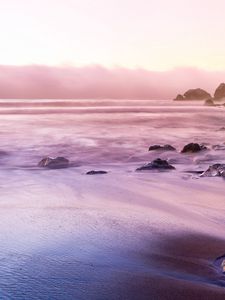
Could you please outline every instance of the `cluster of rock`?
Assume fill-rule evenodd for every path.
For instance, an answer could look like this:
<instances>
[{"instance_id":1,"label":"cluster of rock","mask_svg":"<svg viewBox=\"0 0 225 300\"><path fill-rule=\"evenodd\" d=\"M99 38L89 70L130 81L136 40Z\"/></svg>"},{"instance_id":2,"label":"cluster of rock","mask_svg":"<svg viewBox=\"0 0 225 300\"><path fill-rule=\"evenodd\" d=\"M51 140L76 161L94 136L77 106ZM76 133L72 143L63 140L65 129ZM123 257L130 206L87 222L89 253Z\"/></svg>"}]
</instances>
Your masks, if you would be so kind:
<instances>
[{"instance_id":1,"label":"cluster of rock","mask_svg":"<svg viewBox=\"0 0 225 300\"><path fill-rule=\"evenodd\" d=\"M200 88L192 89L190 89L183 94L178 94L176 98L174 100L178 101L183 100L205 100L205 105L209 106L213 106L215 105L214 101L225 99L225 83L221 83L216 89L213 97L206 91Z\"/></svg>"},{"instance_id":2,"label":"cluster of rock","mask_svg":"<svg viewBox=\"0 0 225 300\"><path fill-rule=\"evenodd\" d=\"M181 151L181 153L196 153L203 150L207 150L207 147L205 145L196 143L190 143L186 145L185 145ZM176 151L176 148L168 144L164 145L153 145L149 147L149 151Z\"/></svg>"},{"instance_id":3,"label":"cluster of rock","mask_svg":"<svg viewBox=\"0 0 225 300\"><path fill-rule=\"evenodd\" d=\"M176 149L172 146L168 144L164 145L160 146L162 145L153 145L149 147L149 151L157 150L166 151L176 151Z\"/></svg>"},{"instance_id":4,"label":"cluster of rock","mask_svg":"<svg viewBox=\"0 0 225 300\"><path fill-rule=\"evenodd\" d=\"M70 166L69 160L64 157L58 157L54 158L50 157L44 157L38 164L39 168L40 167L51 169L57 169L66 168ZM158 158L136 169L136 171L156 170L163 171L173 170L176 168L166 160L160 159L162 158ZM225 164L216 164L209 166L207 170L201 173L200 177L212 177L219 176L225 178ZM185 145L181 151L181 153L195 153L209 149L202 144L194 143L190 143ZM168 144L164 145L153 145L149 147L149 151L176 151L176 148ZM102 170L92 170L85 173L88 175L99 175L106 174L109 172ZM223 146L222 150L225 149Z\"/></svg>"},{"instance_id":5,"label":"cluster of rock","mask_svg":"<svg viewBox=\"0 0 225 300\"><path fill-rule=\"evenodd\" d=\"M163 160L159 158L158 158L136 169L136 171L155 170L173 170L176 168L170 164L169 164L167 160ZM203 150L207 150L207 147L201 144L195 143L190 143L186 145L185 145L181 151L181 153L195 153L199 152ZM177 151L175 150L177 149L172 146L167 144L165 145L153 145L149 147L149 151L154 151L152 150L161 151Z\"/></svg>"},{"instance_id":6,"label":"cluster of rock","mask_svg":"<svg viewBox=\"0 0 225 300\"><path fill-rule=\"evenodd\" d=\"M211 96L211 95L203 89L198 88L196 89L191 89L185 92L183 95L179 94L177 96L174 100L205 100L212 97Z\"/></svg>"}]
</instances>

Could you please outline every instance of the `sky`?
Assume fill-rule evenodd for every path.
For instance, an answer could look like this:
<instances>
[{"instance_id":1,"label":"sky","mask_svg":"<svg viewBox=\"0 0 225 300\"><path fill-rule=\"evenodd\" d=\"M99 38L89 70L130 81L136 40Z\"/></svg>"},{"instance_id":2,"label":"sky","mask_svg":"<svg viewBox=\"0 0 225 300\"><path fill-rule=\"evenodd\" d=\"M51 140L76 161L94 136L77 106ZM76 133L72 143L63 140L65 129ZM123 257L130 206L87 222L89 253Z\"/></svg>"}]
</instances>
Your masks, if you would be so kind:
<instances>
[{"instance_id":1,"label":"sky","mask_svg":"<svg viewBox=\"0 0 225 300\"><path fill-rule=\"evenodd\" d=\"M28 72L34 71L30 77L36 79L41 67L47 72L59 74L61 67L61 74L57 80L62 80L69 69L74 68L73 73L87 72L86 77L103 75L98 69L104 68L106 72L111 72L112 79L118 73L128 76L135 69L139 77L141 71L146 71L145 76L150 77L153 82L160 71L168 75L172 71L179 76L178 69L183 75L183 70L188 69L187 74L191 75L191 69L194 73L202 71L200 81L196 80L196 85L201 84L207 88L208 80L216 71L218 80L223 80L225 68L225 40L224 36L225 20L225 0L100 0L0 0L0 66L8 66L6 74L0 73L0 87L4 87L4 83L9 77L18 76L18 67L21 73L28 70L25 66L32 66ZM186 77L182 79L186 81L186 87L190 82ZM121 69L128 71L121 73ZM23 77L28 77L27 72ZM49 75L45 73L46 79ZM127 77L123 77L124 82Z\"/></svg>"},{"instance_id":2,"label":"sky","mask_svg":"<svg viewBox=\"0 0 225 300\"><path fill-rule=\"evenodd\" d=\"M0 64L7 65L27 65L31 64L52 65L63 65L84 66L93 64L108 67L142 68L150 70L166 70L178 67L196 67L208 70L225 70L225 40L224 36L225 20L224 16L225 6L225 0L116 0L4 0L0 4Z\"/></svg>"}]
</instances>

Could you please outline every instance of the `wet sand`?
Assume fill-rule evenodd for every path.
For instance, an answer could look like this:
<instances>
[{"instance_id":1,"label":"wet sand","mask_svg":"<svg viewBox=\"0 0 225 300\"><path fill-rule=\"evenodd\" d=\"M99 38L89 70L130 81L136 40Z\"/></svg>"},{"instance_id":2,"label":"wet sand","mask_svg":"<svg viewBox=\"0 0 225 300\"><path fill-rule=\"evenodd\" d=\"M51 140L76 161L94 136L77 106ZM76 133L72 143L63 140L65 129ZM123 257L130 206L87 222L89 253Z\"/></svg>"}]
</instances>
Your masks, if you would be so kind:
<instances>
[{"instance_id":1,"label":"wet sand","mask_svg":"<svg viewBox=\"0 0 225 300\"><path fill-rule=\"evenodd\" d=\"M1 299L127 299L225 299L225 278L216 262L216 258L225 254L224 221L224 180L220 178L199 178L198 174L188 172L204 170L211 164L217 162L224 162L224 150L216 151L211 147L215 144L223 144L225 140L225 132L219 130L224 124L224 111L219 108L209 108L196 106L169 106L167 110L164 103L162 108L153 103L153 109L149 103L148 112L145 108L136 107L137 112L132 112L120 108L120 113L104 114L98 110L91 114L70 113L52 114L3 114L0 122L1 128L0 136L2 153L1 157L0 188L0 295ZM49 170L37 168L36 163L45 155L63 155L71 160L72 165L69 169ZM169 172L135 172L136 168L158 157L168 159L177 169ZM180 154L183 145L191 141L205 142L210 150L197 154ZM158 143L163 144L169 143L177 148L178 152L148 152L148 146ZM109 174L86 176L86 172L93 169L107 170Z\"/></svg>"}]
</instances>

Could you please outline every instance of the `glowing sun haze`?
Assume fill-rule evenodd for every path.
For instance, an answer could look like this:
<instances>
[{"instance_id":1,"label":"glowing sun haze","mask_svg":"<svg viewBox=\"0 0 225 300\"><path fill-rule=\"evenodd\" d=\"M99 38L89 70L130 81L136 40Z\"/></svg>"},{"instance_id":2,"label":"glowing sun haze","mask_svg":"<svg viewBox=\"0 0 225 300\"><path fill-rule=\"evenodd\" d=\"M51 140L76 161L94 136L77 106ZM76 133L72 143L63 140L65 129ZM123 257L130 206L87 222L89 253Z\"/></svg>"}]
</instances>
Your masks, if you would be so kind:
<instances>
[{"instance_id":1,"label":"glowing sun haze","mask_svg":"<svg viewBox=\"0 0 225 300\"><path fill-rule=\"evenodd\" d=\"M33 64L58 66L62 65L83 66L96 64L109 68L117 66L128 68L141 68L158 71L171 69L177 67L196 67L208 70L225 70L225 40L224 36L225 20L225 0L140 0L9 0L0 2L0 65L29 65Z\"/></svg>"}]
</instances>

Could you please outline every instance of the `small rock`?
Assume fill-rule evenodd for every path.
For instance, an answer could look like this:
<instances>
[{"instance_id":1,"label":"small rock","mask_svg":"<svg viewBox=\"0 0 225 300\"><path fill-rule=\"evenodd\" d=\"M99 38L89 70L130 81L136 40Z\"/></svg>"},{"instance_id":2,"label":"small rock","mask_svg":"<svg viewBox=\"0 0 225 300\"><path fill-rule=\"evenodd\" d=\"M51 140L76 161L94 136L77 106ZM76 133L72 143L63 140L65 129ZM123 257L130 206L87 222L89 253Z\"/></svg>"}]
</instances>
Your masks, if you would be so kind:
<instances>
[{"instance_id":1,"label":"small rock","mask_svg":"<svg viewBox=\"0 0 225 300\"><path fill-rule=\"evenodd\" d=\"M206 106L215 106L215 104L211 98L210 98L206 100L204 104Z\"/></svg>"},{"instance_id":2,"label":"small rock","mask_svg":"<svg viewBox=\"0 0 225 300\"><path fill-rule=\"evenodd\" d=\"M92 170L90 171L89 171L85 174L88 175L95 175L106 174L109 172L100 170L98 171Z\"/></svg>"},{"instance_id":3,"label":"small rock","mask_svg":"<svg viewBox=\"0 0 225 300\"><path fill-rule=\"evenodd\" d=\"M179 94L178 94L174 100L176 101L179 100L184 100L184 99L183 95Z\"/></svg>"},{"instance_id":4,"label":"small rock","mask_svg":"<svg viewBox=\"0 0 225 300\"><path fill-rule=\"evenodd\" d=\"M162 146L160 145L154 145L149 147L149 151L157 150L168 151L176 151L176 149L172 146L168 144Z\"/></svg>"},{"instance_id":5,"label":"small rock","mask_svg":"<svg viewBox=\"0 0 225 300\"><path fill-rule=\"evenodd\" d=\"M185 145L181 152L182 153L195 153L203 150L207 150L207 147L203 145L199 145L198 143L190 143L186 145Z\"/></svg>"},{"instance_id":6,"label":"small rock","mask_svg":"<svg viewBox=\"0 0 225 300\"><path fill-rule=\"evenodd\" d=\"M201 177L214 177L218 176L225 177L225 164L215 164L211 166L209 166L209 167L206 171L201 174Z\"/></svg>"},{"instance_id":7,"label":"small rock","mask_svg":"<svg viewBox=\"0 0 225 300\"><path fill-rule=\"evenodd\" d=\"M69 164L69 160L63 157L55 157L57 158L45 157L47 158L43 158L38 164L39 167L43 167L53 169L67 168Z\"/></svg>"},{"instance_id":8,"label":"small rock","mask_svg":"<svg viewBox=\"0 0 225 300\"><path fill-rule=\"evenodd\" d=\"M136 171L149 170L170 170L175 169L175 167L171 165L165 160L163 160L159 158L158 158L153 161L147 164L143 165L143 166L136 169Z\"/></svg>"}]
</instances>

